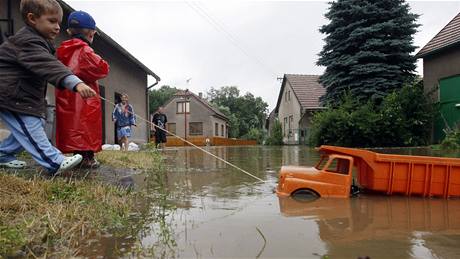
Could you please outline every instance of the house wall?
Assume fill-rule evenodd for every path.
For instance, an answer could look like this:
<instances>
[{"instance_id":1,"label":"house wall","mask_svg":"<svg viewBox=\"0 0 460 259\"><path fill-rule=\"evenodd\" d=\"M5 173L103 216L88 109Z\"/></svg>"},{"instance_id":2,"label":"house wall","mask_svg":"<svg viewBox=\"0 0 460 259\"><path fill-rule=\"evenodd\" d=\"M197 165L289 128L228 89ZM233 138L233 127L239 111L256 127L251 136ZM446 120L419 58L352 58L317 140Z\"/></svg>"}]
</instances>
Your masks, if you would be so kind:
<instances>
[{"instance_id":1,"label":"house wall","mask_svg":"<svg viewBox=\"0 0 460 259\"><path fill-rule=\"evenodd\" d=\"M222 137L228 138L228 130L225 128L228 127L228 126L225 121L215 116L212 116L210 121L212 126L212 127L209 128L208 132L209 136ZM218 131L216 135L215 127L217 123ZM222 126L224 130L222 134Z\"/></svg>"},{"instance_id":2,"label":"house wall","mask_svg":"<svg viewBox=\"0 0 460 259\"><path fill-rule=\"evenodd\" d=\"M301 106L294 93L291 86L290 86L289 82L285 82L284 92L282 93L282 97L279 106L278 115L278 119L282 126L283 132L283 140L284 144L298 144L300 135L298 130L299 128L299 122L301 118ZM293 119L292 124L291 133L289 133L289 118L291 115ZM285 117L288 120L285 124ZM290 97L286 98L289 94L290 91ZM297 135L297 140L296 137L296 133Z\"/></svg>"},{"instance_id":3,"label":"house wall","mask_svg":"<svg viewBox=\"0 0 460 259\"><path fill-rule=\"evenodd\" d=\"M115 102L115 93L128 93L130 103L133 105L136 115L143 118L147 118L147 97L146 93L147 81L147 74L139 66L122 55L121 52L105 42L99 35L96 35L94 42L92 46L96 53L108 62L110 66L110 72L107 78L99 80L99 84L105 87L105 97L112 102ZM111 114L113 110L113 105L103 101L104 109L105 131L103 143L115 143L114 135L115 131L111 118ZM148 140L149 126L144 122L138 119L138 126L133 128L133 133L131 140L138 143L143 143ZM24 24L19 12L19 5L20 1L13 1L11 10L14 21L14 31L19 30ZM54 91L54 87L49 85L47 93L47 100L50 105L55 105ZM0 18L7 18L7 13L6 7L7 5L7 0L0 0ZM64 40L69 39L68 35L63 31L63 26L61 26L61 32L54 43L57 47ZM2 23L2 30L4 33L4 26ZM49 137L54 138L54 133ZM68 16L65 12L64 17ZM66 24L64 18L63 24Z\"/></svg>"},{"instance_id":4,"label":"house wall","mask_svg":"<svg viewBox=\"0 0 460 259\"><path fill-rule=\"evenodd\" d=\"M423 58L424 82L424 88L426 93L432 93L431 96L434 102L443 101L447 100L440 100L439 91L439 86L441 79L460 75L460 46L456 46L427 57ZM437 142L443 139L445 135L443 131L445 124L445 119L438 118L433 125L431 142ZM441 105L441 111L445 117L448 114L444 114L445 110L445 106L450 104ZM438 88L435 92L432 90ZM450 125L453 122L449 121Z\"/></svg>"},{"instance_id":5,"label":"house wall","mask_svg":"<svg viewBox=\"0 0 460 259\"><path fill-rule=\"evenodd\" d=\"M185 120L187 123L187 136L190 136L190 132L189 125L190 122L203 122L203 136L215 136L214 131L214 126L217 122L219 126L219 137L220 135L220 129L221 125L227 126L225 120L223 120L214 116L214 112L205 106L193 96L189 96L188 100L190 103L190 112L186 114L182 113L177 113L177 103L186 101L182 97L178 96L173 99L168 103L164 106L165 113L168 119L168 123L176 123L176 135L183 137L185 136ZM226 133L223 137L227 137Z\"/></svg>"},{"instance_id":6,"label":"house wall","mask_svg":"<svg viewBox=\"0 0 460 259\"><path fill-rule=\"evenodd\" d=\"M299 123L300 127L303 131L303 133L301 133L300 139L300 143L303 144L308 144L308 140L311 133L311 127L312 119L315 113L321 110L319 109L317 110L308 110L304 112L302 117Z\"/></svg>"},{"instance_id":7,"label":"house wall","mask_svg":"<svg viewBox=\"0 0 460 259\"><path fill-rule=\"evenodd\" d=\"M98 82L105 87L105 95L107 99L114 103L115 101L115 93L127 93L129 97L129 103L133 106L137 119L137 127L133 127L133 133L131 140L138 143L145 143L148 139L149 125L138 117L148 119L147 106L147 74L135 64L127 59L112 47L101 40L96 39L94 45L95 51L110 64L110 71L108 76ZM115 128L112 119L113 104L104 101L105 113L106 143L113 143Z\"/></svg>"},{"instance_id":8,"label":"house wall","mask_svg":"<svg viewBox=\"0 0 460 259\"><path fill-rule=\"evenodd\" d=\"M460 47L455 47L448 50L438 53L432 56L428 56L423 59L424 84L425 92L430 92L434 88L438 86L439 80L443 78L448 77L455 75L460 75ZM435 91L433 97L434 101L439 101L439 91Z\"/></svg>"}]
</instances>

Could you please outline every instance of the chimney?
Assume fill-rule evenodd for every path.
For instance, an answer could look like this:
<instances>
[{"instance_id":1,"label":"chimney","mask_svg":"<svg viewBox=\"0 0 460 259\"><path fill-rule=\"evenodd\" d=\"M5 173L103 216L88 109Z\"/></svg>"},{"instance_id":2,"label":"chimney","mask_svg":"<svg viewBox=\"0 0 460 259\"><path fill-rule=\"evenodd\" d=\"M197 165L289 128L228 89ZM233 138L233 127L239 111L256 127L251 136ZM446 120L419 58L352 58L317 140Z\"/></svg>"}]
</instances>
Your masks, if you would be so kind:
<instances>
[{"instance_id":1,"label":"chimney","mask_svg":"<svg viewBox=\"0 0 460 259\"><path fill-rule=\"evenodd\" d=\"M199 98L202 99L203 97L203 96L202 92L199 92Z\"/></svg>"}]
</instances>

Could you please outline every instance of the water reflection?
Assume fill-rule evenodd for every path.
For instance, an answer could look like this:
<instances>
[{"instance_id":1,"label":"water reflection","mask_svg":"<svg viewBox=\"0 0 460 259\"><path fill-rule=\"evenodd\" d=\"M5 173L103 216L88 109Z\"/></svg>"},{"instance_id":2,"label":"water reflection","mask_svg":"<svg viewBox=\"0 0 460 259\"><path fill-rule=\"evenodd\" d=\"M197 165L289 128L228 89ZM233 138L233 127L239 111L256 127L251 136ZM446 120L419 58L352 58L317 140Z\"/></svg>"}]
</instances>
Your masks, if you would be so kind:
<instances>
[{"instance_id":1,"label":"water reflection","mask_svg":"<svg viewBox=\"0 0 460 259\"><path fill-rule=\"evenodd\" d=\"M460 256L460 250L456 244L460 244L460 200L427 199L400 197L376 196L364 196L353 199L320 199L306 203L297 201L291 198L279 198L280 212L286 217L303 217L314 219L319 229L319 237L328 244L328 255L332 258L350 258L358 256L368 256L372 258L385 257L391 258L426 257L454 258Z\"/></svg>"},{"instance_id":2,"label":"water reflection","mask_svg":"<svg viewBox=\"0 0 460 259\"><path fill-rule=\"evenodd\" d=\"M209 151L246 170L267 181L262 184L224 163L193 148L170 149L164 152L164 177L162 189L151 190L165 194L169 197L159 196L165 208L172 204L176 209L173 214L163 211L161 224L168 226L165 236L176 241L174 256L189 258L204 257L247 257L254 258L260 253L261 258L269 257L282 258L319 258L323 255L327 255L331 258L356 258L360 256L369 256L373 258L428 258L432 257L455 258L460 256L460 200L449 200L378 196L362 196L356 199L322 199L309 203L299 203L290 199L280 201L271 188L277 183L278 171L282 165L294 165L309 166L315 164L318 158L318 153L312 149L300 146L285 146L281 147L208 147ZM158 230L143 240L148 243L158 239L154 236L162 231ZM431 150L418 150L411 153L433 155ZM267 240L264 242L259 230Z\"/></svg>"},{"instance_id":3,"label":"water reflection","mask_svg":"<svg viewBox=\"0 0 460 259\"><path fill-rule=\"evenodd\" d=\"M256 146L252 147L207 147L206 150L215 155L248 171L253 174L266 180L270 177L277 177L278 171L282 165L309 165L316 162L318 155L315 151L307 147L297 146L267 147ZM237 184L243 183L253 183L255 180L223 162L199 150L191 148L168 149L164 154L166 158L165 164L169 173L189 173L196 177L201 173L213 178L213 174L226 181L235 180Z\"/></svg>"}]
</instances>

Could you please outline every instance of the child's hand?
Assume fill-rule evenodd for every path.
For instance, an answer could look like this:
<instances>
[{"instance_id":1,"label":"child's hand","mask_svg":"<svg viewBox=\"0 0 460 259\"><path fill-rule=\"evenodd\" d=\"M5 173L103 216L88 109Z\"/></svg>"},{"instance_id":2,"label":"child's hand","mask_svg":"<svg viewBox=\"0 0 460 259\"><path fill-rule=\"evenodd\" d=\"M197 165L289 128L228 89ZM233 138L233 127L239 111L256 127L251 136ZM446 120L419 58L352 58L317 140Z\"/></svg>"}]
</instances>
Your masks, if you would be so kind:
<instances>
[{"instance_id":1,"label":"child's hand","mask_svg":"<svg viewBox=\"0 0 460 259\"><path fill-rule=\"evenodd\" d=\"M80 94L82 98L87 99L85 98L93 97L97 95L96 92L87 85L83 83L80 83L76 85L76 91Z\"/></svg>"}]
</instances>

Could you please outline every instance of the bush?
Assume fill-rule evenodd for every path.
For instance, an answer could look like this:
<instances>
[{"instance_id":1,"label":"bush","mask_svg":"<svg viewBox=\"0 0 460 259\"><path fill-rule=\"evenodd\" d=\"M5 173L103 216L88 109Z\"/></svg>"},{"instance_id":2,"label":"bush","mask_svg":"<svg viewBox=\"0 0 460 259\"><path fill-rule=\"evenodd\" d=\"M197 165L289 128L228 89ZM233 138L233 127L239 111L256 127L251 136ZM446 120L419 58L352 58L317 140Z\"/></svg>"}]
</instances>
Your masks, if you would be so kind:
<instances>
[{"instance_id":1,"label":"bush","mask_svg":"<svg viewBox=\"0 0 460 259\"><path fill-rule=\"evenodd\" d=\"M255 128L251 128L247 134L242 137L244 139L252 140L256 140L258 144L262 144L265 138L265 134L263 130L261 129Z\"/></svg>"},{"instance_id":2,"label":"bush","mask_svg":"<svg viewBox=\"0 0 460 259\"><path fill-rule=\"evenodd\" d=\"M435 112L434 106L430 104L429 99L424 95L422 83L404 86L401 90L389 94L379 105L377 105L369 101L363 104L359 102L350 95L345 96L339 107L326 110L315 114L312 120L312 133L310 137L310 145L320 145L324 144L333 145L355 147L396 146L416 146L428 144L430 137L430 131Z\"/></svg>"},{"instance_id":3,"label":"bush","mask_svg":"<svg viewBox=\"0 0 460 259\"><path fill-rule=\"evenodd\" d=\"M460 148L460 131L457 127L456 129L449 129L445 130L446 136L442 142L441 143L441 149L448 150L459 150Z\"/></svg>"},{"instance_id":4,"label":"bush","mask_svg":"<svg viewBox=\"0 0 460 259\"><path fill-rule=\"evenodd\" d=\"M270 133L270 137L267 138L266 144L269 145L283 145L283 138L282 127L281 123L277 120L276 119Z\"/></svg>"}]
</instances>

